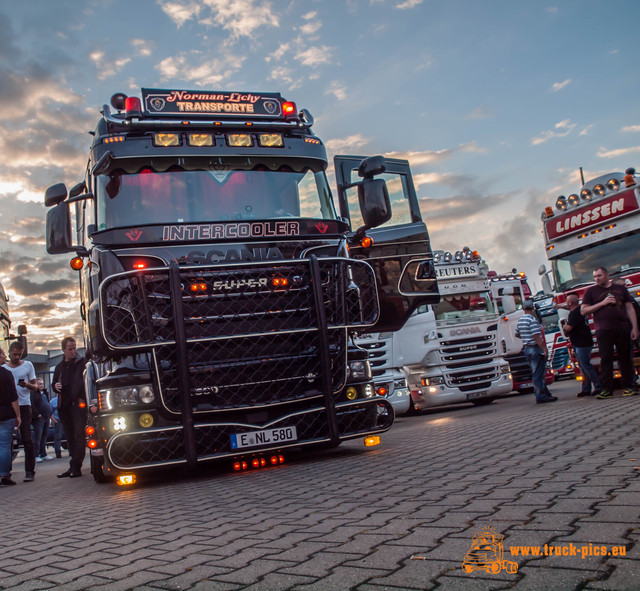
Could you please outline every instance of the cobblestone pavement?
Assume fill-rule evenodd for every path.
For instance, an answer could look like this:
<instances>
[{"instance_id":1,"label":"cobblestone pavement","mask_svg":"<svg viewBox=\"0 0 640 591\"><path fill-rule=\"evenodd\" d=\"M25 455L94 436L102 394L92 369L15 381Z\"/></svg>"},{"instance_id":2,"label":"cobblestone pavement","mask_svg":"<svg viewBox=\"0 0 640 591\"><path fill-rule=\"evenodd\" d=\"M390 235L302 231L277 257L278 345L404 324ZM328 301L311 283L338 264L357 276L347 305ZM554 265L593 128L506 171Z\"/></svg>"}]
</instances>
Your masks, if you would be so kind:
<instances>
[{"instance_id":1,"label":"cobblestone pavement","mask_svg":"<svg viewBox=\"0 0 640 591\"><path fill-rule=\"evenodd\" d=\"M18 486L1 488L2 532L0 539L0 589L52 589L105 591L136 590L343 590L374 591L406 589L633 590L640 589L640 448L640 396L607 400L575 398L576 382L563 382L551 388L561 397L555 404L536 405L532 396L513 396L486 407L460 407L416 417L400 418L378 448L367 451L359 440L318 456L296 459L287 465L243 474L210 472L191 479L165 479L127 489L95 484L88 474L79 479L55 479L55 474L67 468L65 459L38 464L35 483L22 483L23 465L19 458L13 466ZM496 574L479 570L466 574L461 568L475 533L488 526L504 536L504 559L518 563L517 573L509 573L491 558ZM522 546L530 555L512 556L513 549Z\"/></svg>"}]
</instances>

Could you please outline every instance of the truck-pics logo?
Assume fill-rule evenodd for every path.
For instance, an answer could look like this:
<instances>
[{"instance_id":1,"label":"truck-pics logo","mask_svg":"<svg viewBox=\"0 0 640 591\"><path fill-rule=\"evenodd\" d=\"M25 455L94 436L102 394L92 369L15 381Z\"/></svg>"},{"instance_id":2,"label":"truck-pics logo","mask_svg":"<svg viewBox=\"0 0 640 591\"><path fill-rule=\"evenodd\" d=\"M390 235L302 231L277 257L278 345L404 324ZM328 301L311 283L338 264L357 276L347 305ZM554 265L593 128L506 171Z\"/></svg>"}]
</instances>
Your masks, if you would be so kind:
<instances>
[{"instance_id":1,"label":"truck-pics logo","mask_svg":"<svg viewBox=\"0 0 640 591\"><path fill-rule=\"evenodd\" d=\"M503 544L504 536L496 533L495 529L491 526L486 526L480 532L476 532L473 537L470 548L463 560L462 569L465 573L470 573L476 570L482 570L494 574L498 574L502 569L511 574L517 573L518 569L518 563L504 559L504 548Z\"/></svg>"}]
</instances>

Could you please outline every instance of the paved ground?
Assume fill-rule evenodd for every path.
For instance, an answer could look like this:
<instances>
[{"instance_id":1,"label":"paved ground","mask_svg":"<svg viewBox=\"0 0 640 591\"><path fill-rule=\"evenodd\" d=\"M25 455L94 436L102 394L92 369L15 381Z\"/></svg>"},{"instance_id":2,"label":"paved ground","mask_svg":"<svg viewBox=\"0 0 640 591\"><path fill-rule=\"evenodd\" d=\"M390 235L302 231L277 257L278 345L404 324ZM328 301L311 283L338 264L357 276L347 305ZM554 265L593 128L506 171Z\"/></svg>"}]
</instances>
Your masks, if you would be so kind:
<instances>
[{"instance_id":1,"label":"paved ground","mask_svg":"<svg viewBox=\"0 0 640 591\"><path fill-rule=\"evenodd\" d=\"M22 461L14 465L18 486L1 488L0 589L183 590L287 589L380 591L405 589L632 590L640 589L640 434L640 396L601 401L575 398L575 383L563 382L552 387L561 397L560 402L536 406L532 396L509 397L484 408L461 407L418 417L401 418L376 450L366 450L356 441L321 456L296 460L285 466L249 473L206 474L189 480L165 480L126 490L94 483L89 475L74 480L54 478L65 466L65 459L39 464L35 482L22 484ZM518 563L518 573L463 572L462 565L475 533L487 527L504 536L505 558ZM546 544L568 553L621 546L627 556L511 556L510 549L523 545L543 549Z\"/></svg>"}]
</instances>

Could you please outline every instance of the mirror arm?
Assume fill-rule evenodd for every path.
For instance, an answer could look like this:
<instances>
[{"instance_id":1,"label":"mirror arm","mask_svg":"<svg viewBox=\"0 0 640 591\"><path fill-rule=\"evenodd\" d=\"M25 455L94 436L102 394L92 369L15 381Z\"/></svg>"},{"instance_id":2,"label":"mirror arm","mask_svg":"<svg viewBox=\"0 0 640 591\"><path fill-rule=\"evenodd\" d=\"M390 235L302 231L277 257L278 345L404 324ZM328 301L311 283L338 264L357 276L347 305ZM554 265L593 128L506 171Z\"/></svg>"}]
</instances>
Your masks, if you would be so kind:
<instances>
[{"instance_id":1,"label":"mirror arm","mask_svg":"<svg viewBox=\"0 0 640 591\"><path fill-rule=\"evenodd\" d=\"M71 203L88 199L94 199L94 194L89 192L67 199L65 203Z\"/></svg>"}]
</instances>

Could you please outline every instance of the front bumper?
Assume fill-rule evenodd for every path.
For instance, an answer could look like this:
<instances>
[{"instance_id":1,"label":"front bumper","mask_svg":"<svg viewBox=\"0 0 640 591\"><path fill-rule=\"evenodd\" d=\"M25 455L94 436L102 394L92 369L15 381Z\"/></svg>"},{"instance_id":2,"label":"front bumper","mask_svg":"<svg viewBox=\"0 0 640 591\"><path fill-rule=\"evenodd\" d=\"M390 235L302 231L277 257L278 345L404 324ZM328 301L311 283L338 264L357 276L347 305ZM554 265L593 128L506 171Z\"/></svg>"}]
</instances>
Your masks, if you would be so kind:
<instances>
[{"instance_id":1,"label":"front bumper","mask_svg":"<svg viewBox=\"0 0 640 591\"><path fill-rule=\"evenodd\" d=\"M327 410L323 405L291 413L265 424L253 425L230 422L209 422L197 423L193 426L198 463L237 457L276 450L305 447L311 445L332 443L328 425ZM109 439L105 450L93 450L94 455L104 455L105 468L111 471L135 470L183 464L187 463L182 425L136 430L116 434ZM384 398L376 397L372 399L335 403L339 442L381 433L389 429L393 423L394 413L392 405ZM295 427L298 435L297 440L276 445L256 446L239 450L231 448L231 435L261 430L287 427Z\"/></svg>"}]
</instances>

